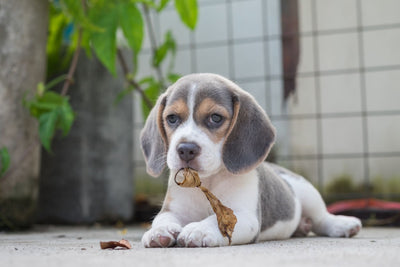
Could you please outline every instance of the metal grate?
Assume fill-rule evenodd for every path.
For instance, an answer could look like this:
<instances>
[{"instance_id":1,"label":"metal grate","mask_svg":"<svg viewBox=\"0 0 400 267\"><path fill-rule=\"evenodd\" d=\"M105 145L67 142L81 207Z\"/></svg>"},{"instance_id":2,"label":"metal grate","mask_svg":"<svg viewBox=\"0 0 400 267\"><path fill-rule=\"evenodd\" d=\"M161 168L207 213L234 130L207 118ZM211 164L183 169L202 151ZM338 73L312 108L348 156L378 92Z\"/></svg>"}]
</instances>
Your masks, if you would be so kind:
<instances>
[{"instance_id":1,"label":"metal grate","mask_svg":"<svg viewBox=\"0 0 400 267\"><path fill-rule=\"evenodd\" d=\"M226 0L222 1L199 1L200 7L224 6L226 13L226 26L227 38L223 40L204 42L199 41L195 33L189 33L190 39L189 44L178 44L178 49L189 53L190 68L186 73L205 71L199 67L199 60L197 52L201 49L210 48L222 48L227 49L228 53L227 69L220 71L229 73L229 78L240 84L253 83L261 83L265 84L262 96L265 100L266 106L264 106L272 121L278 124L290 125L294 121L303 121L316 120L316 146L315 153L294 153L290 147L286 154L277 151L277 161L294 169L295 161L309 161L315 162L316 170L314 182L323 194L328 182L324 174L326 169L325 160L341 160L345 162L352 159L362 161L362 174L363 192L351 194L338 194L342 198L349 198L361 196L383 196L378 192L373 194L370 190L372 172L371 171L371 160L382 159L392 159L400 161L400 151L372 151L369 143L370 137L370 120L374 118L379 119L386 117L400 117L400 103L398 109L391 109L370 110L368 106L367 91L367 75L371 73L387 72L400 70L400 62L393 64L370 66L365 65L365 41L364 34L370 32L391 30L395 31L400 29L400 23L393 23L382 25L365 25L362 10L364 1L356 0L356 15L357 25L338 29L326 30L319 30L317 8L317 0L305 1L299 1L299 5L311 4L311 30L301 31L299 38L307 37L312 39L312 44L314 48L312 52L314 69L310 71L298 72L298 78L313 78L315 90L315 112L307 112L295 114L287 111L285 106L281 106L281 112L273 112L273 105L281 104L282 100L276 97L273 90L273 84L282 81L282 75L277 73L277 65L273 61L274 53L271 53L271 46L281 41L281 33L269 32L271 20L268 9L273 2L279 2L279 0ZM359 74L361 105L360 110L339 112L323 112L321 91L322 87L321 78L345 74ZM343 119L360 118L362 131L359 137L362 141L362 151L351 153L327 153L324 149L324 137L323 122L328 119ZM329 70L322 69L320 65L320 50L319 37L334 36L339 34L353 34L357 37L358 55L358 66L353 68L341 68ZM234 37L234 15L233 4L255 2L260 5L261 9L262 33L257 36L238 38ZM235 63L238 59L235 53L235 46L247 44L259 44L263 45L262 55L264 59L263 65L265 70L262 75L249 75L245 77L236 77ZM139 154L134 163L136 168L143 172L145 165ZM142 128L143 123L139 121L135 124L137 131ZM392 198L400 198L400 192L386 196ZM160 19L155 19L159 29L162 22ZM149 55L151 50L145 49L143 53ZM395 166L398 170L398 176L400 180L400 167ZM200 19L204 16L200 13ZM400 132L398 141L400 144Z\"/></svg>"}]
</instances>

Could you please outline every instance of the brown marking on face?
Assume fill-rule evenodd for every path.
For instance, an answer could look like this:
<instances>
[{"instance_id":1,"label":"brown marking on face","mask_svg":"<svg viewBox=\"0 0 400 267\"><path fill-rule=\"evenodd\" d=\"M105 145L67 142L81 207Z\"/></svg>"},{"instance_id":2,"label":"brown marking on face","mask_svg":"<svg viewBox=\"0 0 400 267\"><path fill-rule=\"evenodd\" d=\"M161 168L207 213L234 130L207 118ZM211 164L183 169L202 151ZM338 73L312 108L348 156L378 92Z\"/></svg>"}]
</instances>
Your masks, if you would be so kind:
<instances>
[{"instance_id":1,"label":"brown marking on face","mask_svg":"<svg viewBox=\"0 0 400 267\"><path fill-rule=\"evenodd\" d=\"M217 103L211 98L204 98L199 104L196 109L194 118L196 122L204 131L213 142L217 143L223 139L226 135L229 128L230 123L231 119L231 115L226 107ZM223 123L218 127L214 128L210 128L207 124L210 119L212 114L217 114L223 117Z\"/></svg>"},{"instance_id":2,"label":"brown marking on face","mask_svg":"<svg viewBox=\"0 0 400 267\"><path fill-rule=\"evenodd\" d=\"M168 143L170 142L171 138L172 135L175 129L175 128L170 126L167 121L168 116L173 114L178 116L181 122L182 123L188 119L189 115L189 109L186 102L185 102L183 98L179 98L172 103L165 107L162 117L163 119L163 123L167 138Z\"/></svg>"}]
</instances>

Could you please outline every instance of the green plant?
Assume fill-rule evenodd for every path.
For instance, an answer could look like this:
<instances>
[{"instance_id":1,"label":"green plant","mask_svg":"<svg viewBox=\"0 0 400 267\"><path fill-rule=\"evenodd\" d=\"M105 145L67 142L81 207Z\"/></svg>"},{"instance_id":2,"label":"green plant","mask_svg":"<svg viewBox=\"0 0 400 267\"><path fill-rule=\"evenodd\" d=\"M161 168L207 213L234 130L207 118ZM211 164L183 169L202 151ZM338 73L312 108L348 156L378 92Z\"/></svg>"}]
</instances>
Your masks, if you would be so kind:
<instances>
[{"instance_id":1,"label":"green plant","mask_svg":"<svg viewBox=\"0 0 400 267\"><path fill-rule=\"evenodd\" d=\"M0 172L0 177L4 176L3 175L7 170L9 166L10 162L10 156L7 148L5 147L4 147L0 149L0 167L1 165Z\"/></svg>"},{"instance_id":2,"label":"green plant","mask_svg":"<svg viewBox=\"0 0 400 267\"><path fill-rule=\"evenodd\" d=\"M73 125L75 114L69 103L68 90L73 80L74 73L76 69L81 48L86 51L88 56L92 56L92 50L110 73L116 76L116 62L118 61L122 68L128 87L120 92L116 100L116 104L125 96L133 91L138 91L142 99L142 108L144 115L148 114L160 92L170 83L176 81L180 76L173 72L173 62L176 51L176 45L171 31L165 33L164 43L157 44L150 15L151 10L160 14L171 0L54 0L50 3L49 16L49 31L47 47L47 78L56 77L46 84L39 83L35 95L29 99L24 99L23 103L33 117L39 121L39 138L42 145L47 151L51 151L51 143L56 131L61 130L66 136ZM156 76L137 77L138 63L138 56L141 50L145 23L147 27L152 50L152 66L156 71ZM191 30L195 28L198 13L197 0L174 0L174 6L182 22ZM117 32L119 28L122 32L132 53L133 70L129 70L127 62L117 45ZM0 153L0 177L6 173L10 163L10 156L6 148L1 148ZM161 67L166 58L167 54L171 54L172 58L165 75ZM56 85L63 82L61 93L51 89ZM58 76L60 73L64 73L68 67L68 73ZM31 151L27 149L27 154Z\"/></svg>"},{"instance_id":3,"label":"green plant","mask_svg":"<svg viewBox=\"0 0 400 267\"><path fill-rule=\"evenodd\" d=\"M372 179L371 184L372 188L372 192L377 195L383 195L381 196L386 197L389 199L394 196L396 196L400 197L400 176L398 175L393 175L395 176L387 177L377 176Z\"/></svg>"},{"instance_id":4,"label":"green plant","mask_svg":"<svg viewBox=\"0 0 400 267\"><path fill-rule=\"evenodd\" d=\"M327 184L326 189L326 193L331 194L336 194L353 193L357 191L357 186L355 185L351 176L347 174L343 174L336 177L335 177Z\"/></svg>"}]
</instances>

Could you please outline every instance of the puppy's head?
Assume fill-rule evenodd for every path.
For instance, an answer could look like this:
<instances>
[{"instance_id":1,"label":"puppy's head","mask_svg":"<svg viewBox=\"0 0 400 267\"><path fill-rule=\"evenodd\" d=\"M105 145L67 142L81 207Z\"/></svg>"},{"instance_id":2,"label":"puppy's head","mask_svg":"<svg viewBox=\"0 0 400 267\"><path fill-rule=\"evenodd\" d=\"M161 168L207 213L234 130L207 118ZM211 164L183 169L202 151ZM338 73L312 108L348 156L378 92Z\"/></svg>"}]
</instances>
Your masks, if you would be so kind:
<instances>
[{"instance_id":1,"label":"puppy's head","mask_svg":"<svg viewBox=\"0 0 400 267\"><path fill-rule=\"evenodd\" d=\"M218 75L212 74L192 74L183 77L174 84L170 86L164 94L160 96L155 106L151 111L141 135L141 143L147 166L147 172L153 176L159 176L166 164L173 172L185 167L190 167L198 171L201 177L206 177L217 173L222 170L227 170L234 174L244 173L256 167L267 155L274 141L275 135L275 130L266 114L251 96L232 82Z\"/></svg>"}]
</instances>

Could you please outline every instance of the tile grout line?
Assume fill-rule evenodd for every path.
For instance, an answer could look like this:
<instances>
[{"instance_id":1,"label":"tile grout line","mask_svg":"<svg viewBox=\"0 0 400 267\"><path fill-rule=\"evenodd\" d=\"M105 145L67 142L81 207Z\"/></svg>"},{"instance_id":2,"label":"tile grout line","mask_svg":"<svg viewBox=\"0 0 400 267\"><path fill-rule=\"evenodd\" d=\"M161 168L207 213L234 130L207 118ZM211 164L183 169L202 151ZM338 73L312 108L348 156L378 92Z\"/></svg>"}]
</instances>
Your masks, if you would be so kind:
<instances>
[{"instance_id":1,"label":"tile grout line","mask_svg":"<svg viewBox=\"0 0 400 267\"><path fill-rule=\"evenodd\" d=\"M362 5L361 0L357 0L357 17L358 29L357 33L358 41L359 57L360 73L359 71L360 79L360 87L362 116L363 142L363 150L365 155L363 163L364 163L364 183L365 189L369 189L370 179L369 152L369 141L368 124L367 101L366 83L365 70L364 51L363 32L362 23L363 25L362 10Z\"/></svg>"}]
</instances>

